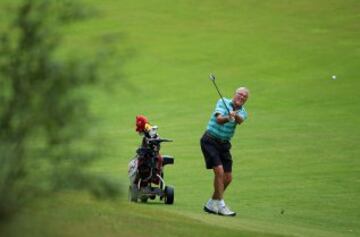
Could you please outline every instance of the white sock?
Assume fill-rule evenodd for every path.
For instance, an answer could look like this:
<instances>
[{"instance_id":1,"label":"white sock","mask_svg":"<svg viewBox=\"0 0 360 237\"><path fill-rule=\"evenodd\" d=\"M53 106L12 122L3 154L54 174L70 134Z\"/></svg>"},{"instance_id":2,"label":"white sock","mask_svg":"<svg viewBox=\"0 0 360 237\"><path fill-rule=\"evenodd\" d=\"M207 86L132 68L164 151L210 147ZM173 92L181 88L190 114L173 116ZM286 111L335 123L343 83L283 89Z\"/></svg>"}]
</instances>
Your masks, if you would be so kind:
<instances>
[{"instance_id":1,"label":"white sock","mask_svg":"<svg viewBox=\"0 0 360 237\"><path fill-rule=\"evenodd\" d=\"M211 198L210 198L207 203L208 204L210 205L211 204L215 201L216 200L214 200Z\"/></svg>"},{"instance_id":2,"label":"white sock","mask_svg":"<svg viewBox=\"0 0 360 237\"><path fill-rule=\"evenodd\" d=\"M217 205L219 201L218 199L212 199L213 202Z\"/></svg>"},{"instance_id":3,"label":"white sock","mask_svg":"<svg viewBox=\"0 0 360 237\"><path fill-rule=\"evenodd\" d=\"M218 201L218 204L221 206L225 206L225 203L223 199L222 199Z\"/></svg>"}]
</instances>

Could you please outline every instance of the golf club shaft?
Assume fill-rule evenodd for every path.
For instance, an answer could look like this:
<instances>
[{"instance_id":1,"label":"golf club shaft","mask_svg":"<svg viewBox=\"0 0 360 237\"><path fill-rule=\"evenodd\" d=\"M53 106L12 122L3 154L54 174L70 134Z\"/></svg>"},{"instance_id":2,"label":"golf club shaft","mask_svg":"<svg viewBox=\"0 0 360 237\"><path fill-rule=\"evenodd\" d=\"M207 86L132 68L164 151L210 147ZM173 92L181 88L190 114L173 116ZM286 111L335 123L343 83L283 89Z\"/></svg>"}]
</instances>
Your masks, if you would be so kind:
<instances>
[{"instance_id":1,"label":"golf club shaft","mask_svg":"<svg viewBox=\"0 0 360 237\"><path fill-rule=\"evenodd\" d=\"M230 115L230 111L227 106L225 101L218 88L214 80L212 80L213 83L222 101L229 115Z\"/></svg>"}]
</instances>

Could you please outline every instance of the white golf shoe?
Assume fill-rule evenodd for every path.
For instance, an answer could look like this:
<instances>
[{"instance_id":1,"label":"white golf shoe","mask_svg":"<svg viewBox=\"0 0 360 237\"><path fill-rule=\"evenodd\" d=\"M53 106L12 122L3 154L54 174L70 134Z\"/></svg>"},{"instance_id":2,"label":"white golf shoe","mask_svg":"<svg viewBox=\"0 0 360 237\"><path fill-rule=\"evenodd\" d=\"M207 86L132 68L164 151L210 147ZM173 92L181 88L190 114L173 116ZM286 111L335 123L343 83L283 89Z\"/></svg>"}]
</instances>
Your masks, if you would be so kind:
<instances>
[{"instance_id":1,"label":"white golf shoe","mask_svg":"<svg viewBox=\"0 0 360 237\"><path fill-rule=\"evenodd\" d=\"M236 214L236 212L231 211L226 205L222 205L220 204L218 208L218 214L224 216L235 216Z\"/></svg>"},{"instance_id":2,"label":"white golf shoe","mask_svg":"<svg viewBox=\"0 0 360 237\"><path fill-rule=\"evenodd\" d=\"M218 206L218 201L217 201L210 199L209 200L206 204L205 204L203 209L205 210L203 211L214 214L218 214L219 209Z\"/></svg>"}]
</instances>

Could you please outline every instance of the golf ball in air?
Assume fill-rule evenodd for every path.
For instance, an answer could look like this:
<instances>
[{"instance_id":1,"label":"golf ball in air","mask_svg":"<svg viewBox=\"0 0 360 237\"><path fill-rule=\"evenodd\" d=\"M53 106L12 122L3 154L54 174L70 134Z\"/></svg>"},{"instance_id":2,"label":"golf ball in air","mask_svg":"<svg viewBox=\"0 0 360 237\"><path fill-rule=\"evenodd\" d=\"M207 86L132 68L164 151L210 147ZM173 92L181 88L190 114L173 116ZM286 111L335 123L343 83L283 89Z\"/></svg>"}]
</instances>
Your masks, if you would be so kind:
<instances>
[{"instance_id":1,"label":"golf ball in air","mask_svg":"<svg viewBox=\"0 0 360 237\"><path fill-rule=\"evenodd\" d=\"M334 80L336 80L336 75L333 75L332 78Z\"/></svg>"}]
</instances>

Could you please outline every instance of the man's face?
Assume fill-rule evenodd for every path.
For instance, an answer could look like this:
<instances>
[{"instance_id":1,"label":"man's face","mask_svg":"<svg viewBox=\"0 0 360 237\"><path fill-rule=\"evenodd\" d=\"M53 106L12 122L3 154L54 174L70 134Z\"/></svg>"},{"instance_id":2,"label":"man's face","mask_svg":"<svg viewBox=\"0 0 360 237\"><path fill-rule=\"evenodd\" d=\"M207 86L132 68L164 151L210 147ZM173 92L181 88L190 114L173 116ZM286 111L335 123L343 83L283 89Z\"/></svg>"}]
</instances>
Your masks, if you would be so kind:
<instances>
[{"instance_id":1,"label":"man's face","mask_svg":"<svg viewBox=\"0 0 360 237\"><path fill-rule=\"evenodd\" d=\"M235 107L239 107L243 105L244 105L248 98L248 94L247 91L245 91L241 90L241 91L236 92L233 98L233 100Z\"/></svg>"}]
</instances>

